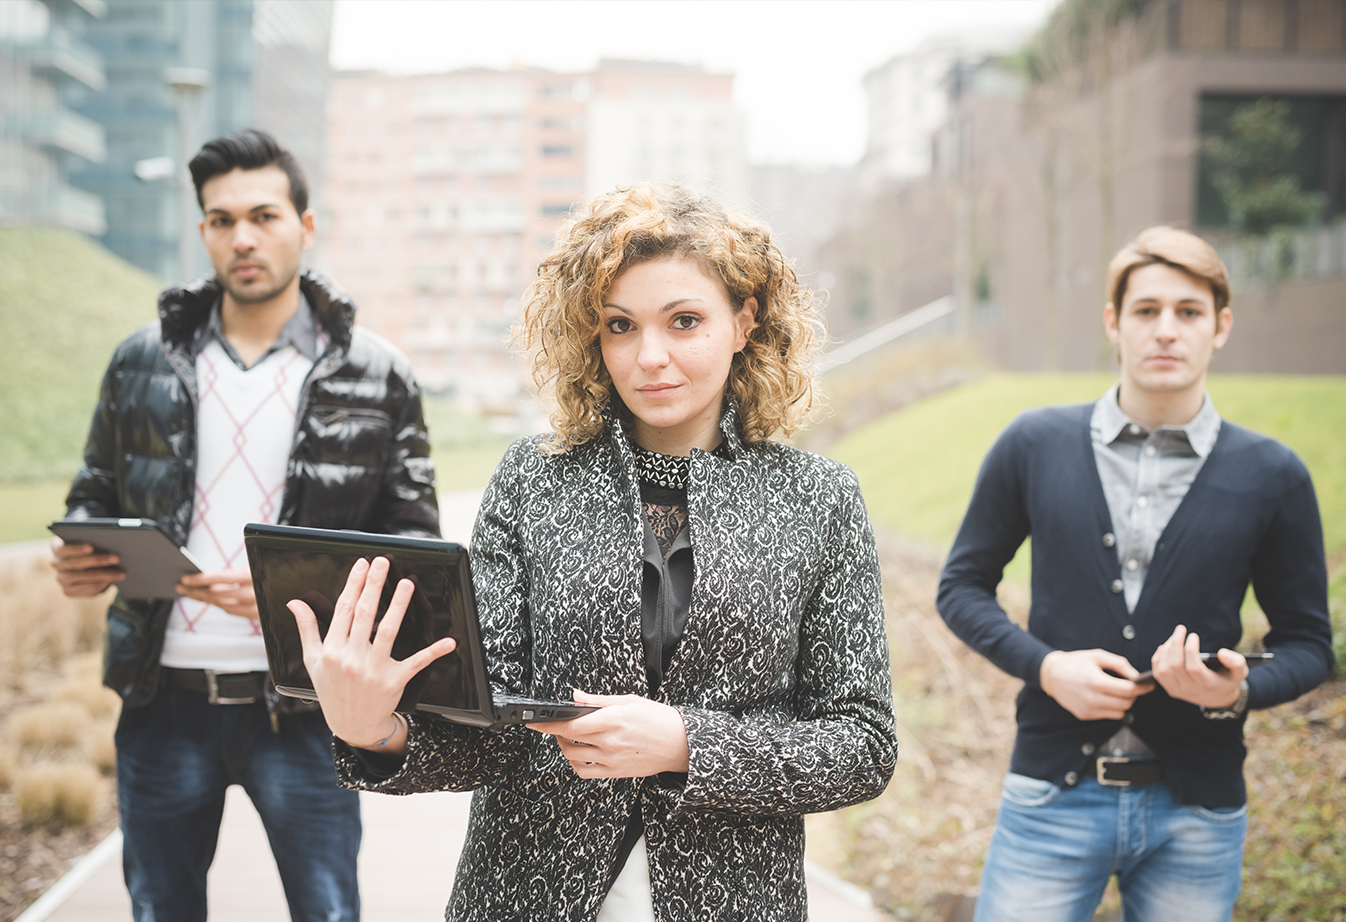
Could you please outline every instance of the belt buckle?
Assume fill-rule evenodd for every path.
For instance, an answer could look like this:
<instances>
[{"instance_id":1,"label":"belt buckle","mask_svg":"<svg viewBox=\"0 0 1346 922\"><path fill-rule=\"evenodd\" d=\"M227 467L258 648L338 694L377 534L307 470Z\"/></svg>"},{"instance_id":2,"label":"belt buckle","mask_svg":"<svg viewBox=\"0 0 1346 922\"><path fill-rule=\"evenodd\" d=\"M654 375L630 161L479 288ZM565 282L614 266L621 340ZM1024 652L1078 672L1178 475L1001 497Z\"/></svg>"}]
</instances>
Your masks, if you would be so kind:
<instances>
[{"instance_id":1,"label":"belt buckle","mask_svg":"<svg viewBox=\"0 0 1346 922\"><path fill-rule=\"evenodd\" d=\"M1128 780L1106 778L1106 766L1112 764L1124 764L1133 761L1128 757L1113 757L1099 756L1096 761L1096 768L1097 780L1101 785L1110 786L1131 786L1133 782Z\"/></svg>"},{"instance_id":2,"label":"belt buckle","mask_svg":"<svg viewBox=\"0 0 1346 922\"><path fill-rule=\"evenodd\" d=\"M208 703L212 705L234 705L251 704L256 702L257 697L229 698L220 697L216 670L203 669L206 682Z\"/></svg>"}]
</instances>

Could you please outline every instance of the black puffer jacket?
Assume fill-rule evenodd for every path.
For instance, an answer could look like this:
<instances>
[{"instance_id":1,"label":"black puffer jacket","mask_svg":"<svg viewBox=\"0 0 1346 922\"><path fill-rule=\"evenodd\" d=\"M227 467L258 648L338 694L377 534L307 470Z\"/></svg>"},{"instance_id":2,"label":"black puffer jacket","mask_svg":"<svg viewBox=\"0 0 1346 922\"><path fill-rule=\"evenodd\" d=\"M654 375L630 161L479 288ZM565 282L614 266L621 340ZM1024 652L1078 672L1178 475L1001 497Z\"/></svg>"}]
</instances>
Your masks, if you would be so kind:
<instances>
[{"instance_id":1,"label":"black puffer jacket","mask_svg":"<svg viewBox=\"0 0 1346 922\"><path fill-rule=\"evenodd\" d=\"M303 385L278 523L439 537L438 509L420 392L405 357L378 336L354 326L354 305L339 287L316 273L304 271L300 286L329 342ZM192 343L221 294L219 283L210 275L183 287L167 289L159 298L160 320L140 328L117 347L104 378L81 468L67 497L68 517L140 517L158 520L176 542L185 545L192 514L195 478L197 389ZM129 600L118 594L109 610L104 649L104 684L121 694L127 708L148 704L157 690L160 655L173 600Z\"/></svg>"}]
</instances>

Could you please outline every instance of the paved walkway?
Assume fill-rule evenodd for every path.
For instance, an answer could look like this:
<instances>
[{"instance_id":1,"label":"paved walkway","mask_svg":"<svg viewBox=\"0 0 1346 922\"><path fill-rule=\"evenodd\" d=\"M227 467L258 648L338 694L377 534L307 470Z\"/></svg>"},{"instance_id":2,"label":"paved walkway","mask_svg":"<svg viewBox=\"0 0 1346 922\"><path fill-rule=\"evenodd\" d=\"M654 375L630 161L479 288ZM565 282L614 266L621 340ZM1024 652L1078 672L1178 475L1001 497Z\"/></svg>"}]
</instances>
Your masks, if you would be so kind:
<instances>
[{"instance_id":1,"label":"paved walkway","mask_svg":"<svg viewBox=\"0 0 1346 922\"><path fill-rule=\"evenodd\" d=\"M467 823L469 795L452 793L422 794L402 797L361 793L364 835L359 867L363 922L405 922L442 920ZM281 886L260 819L239 787L229 788L219 846L207 883L210 922L283 922L288 916ZM118 922L131 919L130 902L123 884L119 851L48 918L48 922ZM889 918L855 900L845 887L819 874L809 878L810 918L816 922L883 922Z\"/></svg>"},{"instance_id":2,"label":"paved walkway","mask_svg":"<svg viewBox=\"0 0 1346 922\"><path fill-rule=\"evenodd\" d=\"M363 922L405 922L442 919L467 825L470 794L442 793L398 797L361 792L364 829L359 870ZM280 882L261 821L241 788L229 788L218 850L208 880L210 922L283 922L288 916ZM119 850L46 919L50 922L120 922L131 918L130 901L123 885ZM810 918L816 922L882 922L888 918L866 905L865 895L809 864ZM467 543L482 491L445 494L441 500L442 524L445 539Z\"/></svg>"}]
</instances>

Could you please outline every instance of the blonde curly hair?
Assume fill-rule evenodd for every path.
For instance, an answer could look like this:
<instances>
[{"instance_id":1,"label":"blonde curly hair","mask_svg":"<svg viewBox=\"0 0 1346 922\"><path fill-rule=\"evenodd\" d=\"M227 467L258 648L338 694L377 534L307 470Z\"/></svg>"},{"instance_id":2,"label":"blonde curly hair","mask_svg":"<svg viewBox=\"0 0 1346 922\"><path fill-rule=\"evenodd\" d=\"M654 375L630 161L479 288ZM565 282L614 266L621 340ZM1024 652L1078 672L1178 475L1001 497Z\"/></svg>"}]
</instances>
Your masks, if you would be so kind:
<instances>
[{"instance_id":1,"label":"blonde curly hair","mask_svg":"<svg viewBox=\"0 0 1346 922\"><path fill-rule=\"evenodd\" d=\"M560 451L587 442L604 430L603 407L610 403L626 423L631 418L616 391L599 349L604 297L619 274L632 265L668 257L692 258L721 280L737 313L750 296L758 300L755 321L744 349L733 357L725 392L737 402L744 442L763 442L779 432L788 436L800 427L813 401L813 362L822 339L822 325L811 292L803 286L764 225L674 183L637 184L596 198L573 215L557 233L555 250L543 260L523 300L523 322L512 332L532 361L532 378L541 391L552 393L558 408L551 418L554 450Z\"/></svg>"}]
</instances>

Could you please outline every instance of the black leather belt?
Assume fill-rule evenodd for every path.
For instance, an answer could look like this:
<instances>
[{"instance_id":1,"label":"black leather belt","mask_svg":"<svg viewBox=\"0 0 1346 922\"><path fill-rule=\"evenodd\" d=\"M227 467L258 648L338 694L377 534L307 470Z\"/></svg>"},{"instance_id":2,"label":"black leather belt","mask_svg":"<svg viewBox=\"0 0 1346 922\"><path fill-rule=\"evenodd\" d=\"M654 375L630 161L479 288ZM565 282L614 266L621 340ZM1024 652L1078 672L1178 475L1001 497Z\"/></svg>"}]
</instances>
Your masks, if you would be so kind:
<instances>
[{"instance_id":1,"label":"black leather belt","mask_svg":"<svg viewBox=\"0 0 1346 922\"><path fill-rule=\"evenodd\" d=\"M1095 761L1097 778L1100 784L1110 786L1129 786L1135 784L1144 784L1162 781L1165 777L1162 765L1157 759L1132 760L1126 757L1108 757L1100 756Z\"/></svg>"},{"instance_id":2,"label":"black leather belt","mask_svg":"<svg viewBox=\"0 0 1346 922\"><path fill-rule=\"evenodd\" d=\"M228 673L205 669L182 669L165 667L163 671L170 687L206 695L209 703L223 705L250 704L264 700L267 672Z\"/></svg>"}]
</instances>

